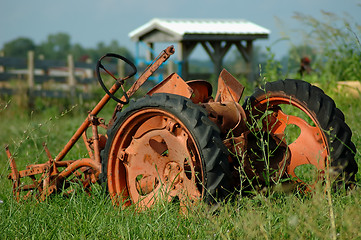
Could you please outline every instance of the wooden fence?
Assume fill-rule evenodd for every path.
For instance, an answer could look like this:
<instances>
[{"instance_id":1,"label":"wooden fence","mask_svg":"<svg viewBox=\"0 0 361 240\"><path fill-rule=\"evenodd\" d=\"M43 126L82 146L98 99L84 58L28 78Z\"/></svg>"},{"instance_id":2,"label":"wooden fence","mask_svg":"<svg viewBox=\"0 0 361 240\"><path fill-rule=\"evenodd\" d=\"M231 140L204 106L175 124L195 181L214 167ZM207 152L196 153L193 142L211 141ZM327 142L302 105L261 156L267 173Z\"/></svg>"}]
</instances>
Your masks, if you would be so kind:
<instances>
[{"instance_id":1,"label":"wooden fence","mask_svg":"<svg viewBox=\"0 0 361 240\"><path fill-rule=\"evenodd\" d=\"M71 103L80 98L85 99L93 98L94 88L99 88L95 74L95 63L75 62L72 55L68 55L67 60L53 60L35 59L34 52L29 51L26 58L18 58L14 57L0 56L0 96L8 96L25 94L29 102L29 106L33 106L33 102L36 97L49 98L64 98L71 99ZM116 63L105 63L106 69L120 76L125 76L124 74L129 68L120 60ZM157 70L157 74L149 79L154 81L151 84L157 83L174 71L172 62L169 64ZM146 67L146 64L139 64L137 78Z\"/></svg>"},{"instance_id":2,"label":"wooden fence","mask_svg":"<svg viewBox=\"0 0 361 240\"><path fill-rule=\"evenodd\" d=\"M7 56L0 57L0 95L4 95L27 94L29 101L33 101L34 97L59 98L80 98L87 99L92 97L92 88L99 87L95 75L95 63L74 62L72 55L68 55L67 60L40 60L34 58L34 52L29 51L26 58L5 57ZM117 64L106 64L107 69L113 72L118 72L120 77L123 72L124 64L119 63Z\"/></svg>"}]
</instances>

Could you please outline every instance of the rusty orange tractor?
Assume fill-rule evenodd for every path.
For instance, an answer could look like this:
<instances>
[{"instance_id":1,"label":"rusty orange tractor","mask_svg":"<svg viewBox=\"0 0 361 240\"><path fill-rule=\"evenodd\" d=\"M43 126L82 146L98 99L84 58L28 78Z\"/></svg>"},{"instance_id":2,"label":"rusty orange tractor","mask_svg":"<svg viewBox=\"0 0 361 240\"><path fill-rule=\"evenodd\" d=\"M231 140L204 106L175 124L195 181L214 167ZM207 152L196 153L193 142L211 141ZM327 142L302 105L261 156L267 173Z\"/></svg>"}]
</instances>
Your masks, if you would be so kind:
<instances>
[{"instance_id":1,"label":"rusty orange tractor","mask_svg":"<svg viewBox=\"0 0 361 240\"><path fill-rule=\"evenodd\" d=\"M356 149L351 140L351 131L345 122L344 115L335 105L334 101L320 89L304 81L287 79L268 83L245 100L243 105L239 104L244 88L231 74L224 70L219 75L217 92L212 96L212 87L207 81L199 80L185 81L174 72L153 88L143 97L131 102L127 108L123 109L131 97L146 81L175 51L171 45L161 53L126 92L124 82L136 73L136 67L127 59L116 54L107 54L98 61L96 70L98 79L106 94L89 114L70 140L54 159L44 143L44 148L48 158L46 163L29 165L25 170L19 171L8 146L6 150L11 169L9 176L13 183L13 193L17 200L33 197L39 200L43 200L53 193L70 191L68 187L74 182L80 183L87 192L93 183L100 182L105 186L114 204L128 205L135 204L144 207L150 207L159 199L171 201L178 198L180 202L202 200L209 202L225 197L236 190L256 190L279 183L288 184L307 191L325 179L326 174L332 175L335 180L348 184L352 182L358 169L354 158ZM127 77L117 78L102 65L103 58L118 58L128 64L132 71ZM90 156L77 160L65 160L66 155L81 137ZM98 114L111 98L118 102L113 115L107 124ZM108 90L101 77L107 73L115 80L115 84ZM311 180L303 178L304 174L311 171L315 173ZM25 177L32 179L30 184L21 184L20 180ZM120 98L114 96L119 88L124 95ZM99 134L99 127L107 130L106 134ZM93 136L87 136L87 128Z\"/></svg>"}]
</instances>

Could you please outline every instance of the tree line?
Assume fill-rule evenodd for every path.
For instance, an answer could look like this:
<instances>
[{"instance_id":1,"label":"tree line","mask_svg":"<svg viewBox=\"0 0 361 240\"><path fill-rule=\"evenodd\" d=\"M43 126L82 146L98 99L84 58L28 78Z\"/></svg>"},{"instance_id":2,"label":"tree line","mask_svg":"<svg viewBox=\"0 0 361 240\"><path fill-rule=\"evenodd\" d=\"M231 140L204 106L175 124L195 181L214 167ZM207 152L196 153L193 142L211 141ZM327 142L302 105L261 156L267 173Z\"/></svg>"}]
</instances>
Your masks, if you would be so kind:
<instances>
[{"instance_id":1,"label":"tree line","mask_svg":"<svg viewBox=\"0 0 361 240\"><path fill-rule=\"evenodd\" d=\"M4 45L1 51L2 51L5 56L18 57L24 57L28 51L34 51L35 55L35 58L40 58L56 60L65 60L68 54L72 54L75 61L85 62L86 61L90 61L95 62L102 56L107 52L116 52L130 59L134 59L131 53L127 48L120 46L116 40L112 40L108 45L103 42L99 42L95 48L85 48L80 43L71 44L71 37L66 33L59 32L61 33L49 34L46 40L39 44L35 44L33 40L29 38L25 37L20 37L6 43Z\"/></svg>"},{"instance_id":2,"label":"tree line","mask_svg":"<svg viewBox=\"0 0 361 240\"><path fill-rule=\"evenodd\" d=\"M334 14L323 11L323 19L317 19L312 16L299 13L294 14L294 18L300 22L304 27L299 29L300 35L304 38L301 44L296 45L289 41L289 50L287 54L280 59L275 59L271 46L265 50L255 46L253 54L254 63L253 68L268 72L276 70L274 74L286 77L290 74L295 74L299 70L302 57L308 57L314 73L327 75L328 79L347 80L354 79L361 80L361 26L357 21L344 17L340 17ZM18 57L24 57L25 53L31 50L35 52L35 58L53 59L65 60L68 54L72 54L75 61L85 61L89 60L96 62L98 58L108 52L116 52L134 61L132 54L127 48L120 46L115 39L108 44L100 42L93 48L84 48L80 43L72 44L70 36L65 33L48 34L47 40L37 45L31 39L24 37L20 37L4 44L2 51L5 56ZM237 72L244 64L242 56L235 51L234 55L223 65L233 72ZM212 66L207 61L195 61L191 68L198 72L209 71Z\"/></svg>"}]
</instances>

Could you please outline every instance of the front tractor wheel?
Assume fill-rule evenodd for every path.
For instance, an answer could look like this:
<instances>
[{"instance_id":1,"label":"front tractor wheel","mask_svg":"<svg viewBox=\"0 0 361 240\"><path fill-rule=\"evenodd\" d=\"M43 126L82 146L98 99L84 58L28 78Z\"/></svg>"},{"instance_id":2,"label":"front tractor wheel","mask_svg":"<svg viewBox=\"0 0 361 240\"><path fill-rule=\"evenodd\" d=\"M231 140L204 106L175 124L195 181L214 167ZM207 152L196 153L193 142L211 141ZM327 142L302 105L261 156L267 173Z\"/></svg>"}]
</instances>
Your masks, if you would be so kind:
<instances>
[{"instance_id":1,"label":"front tractor wheel","mask_svg":"<svg viewBox=\"0 0 361 240\"><path fill-rule=\"evenodd\" d=\"M218 197L224 197L227 192L227 174L228 169L227 152L219 136L219 129L208 119L205 111L199 106L194 104L188 99L180 96L168 94L155 94L151 96L147 96L131 103L126 110L117 114L117 118L113 126L108 132L108 140L104 150L102 164L103 178L106 182L110 194L114 203L127 205L136 204L143 208L152 206L159 199L170 201L177 199L181 202L187 201L191 202L202 199L209 202Z\"/></svg>"}]
</instances>

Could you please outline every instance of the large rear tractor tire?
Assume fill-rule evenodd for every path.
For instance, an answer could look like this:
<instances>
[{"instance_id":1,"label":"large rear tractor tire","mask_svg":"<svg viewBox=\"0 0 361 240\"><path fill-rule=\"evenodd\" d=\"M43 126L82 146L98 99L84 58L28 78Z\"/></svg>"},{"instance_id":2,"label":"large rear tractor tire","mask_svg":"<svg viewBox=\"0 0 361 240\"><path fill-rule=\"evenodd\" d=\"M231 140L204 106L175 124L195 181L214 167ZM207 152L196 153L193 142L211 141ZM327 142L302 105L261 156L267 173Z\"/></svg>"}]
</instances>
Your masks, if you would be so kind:
<instances>
[{"instance_id":1,"label":"large rear tractor tire","mask_svg":"<svg viewBox=\"0 0 361 240\"><path fill-rule=\"evenodd\" d=\"M107 183L107 188L114 203L127 205L136 204L144 208L150 207L155 204L157 199L172 201L177 199L181 202L203 200L210 202L228 195L229 173L228 153L219 136L219 128L207 118L207 114L203 108L193 103L189 99L176 95L159 93L151 96L146 96L130 103L129 107L117 114L115 123L108 131L108 139L102 155L102 180Z\"/></svg>"},{"instance_id":2,"label":"large rear tractor tire","mask_svg":"<svg viewBox=\"0 0 361 240\"><path fill-rule=\"evenodd\" d=\"M334 186L338 187L343 186L344 182L348 186L353 182L358 169L357 165L354 158L356 151L355 145L351 141L351 137L352 133L349 127L345 122L344 114L336 107L334 101L319 88L304 81L289 79L266 83L263 88L256 89L253 95L246 100L243 106L246 111L249 127L256 129L262 129L288 143L289 159L286 169L286 174L308 188L313 187L317 182L324 181L327 172L332 179L336 180ZM307 176L311 172L316 173L311 176Z\"/></svg>"}]
</instances>

